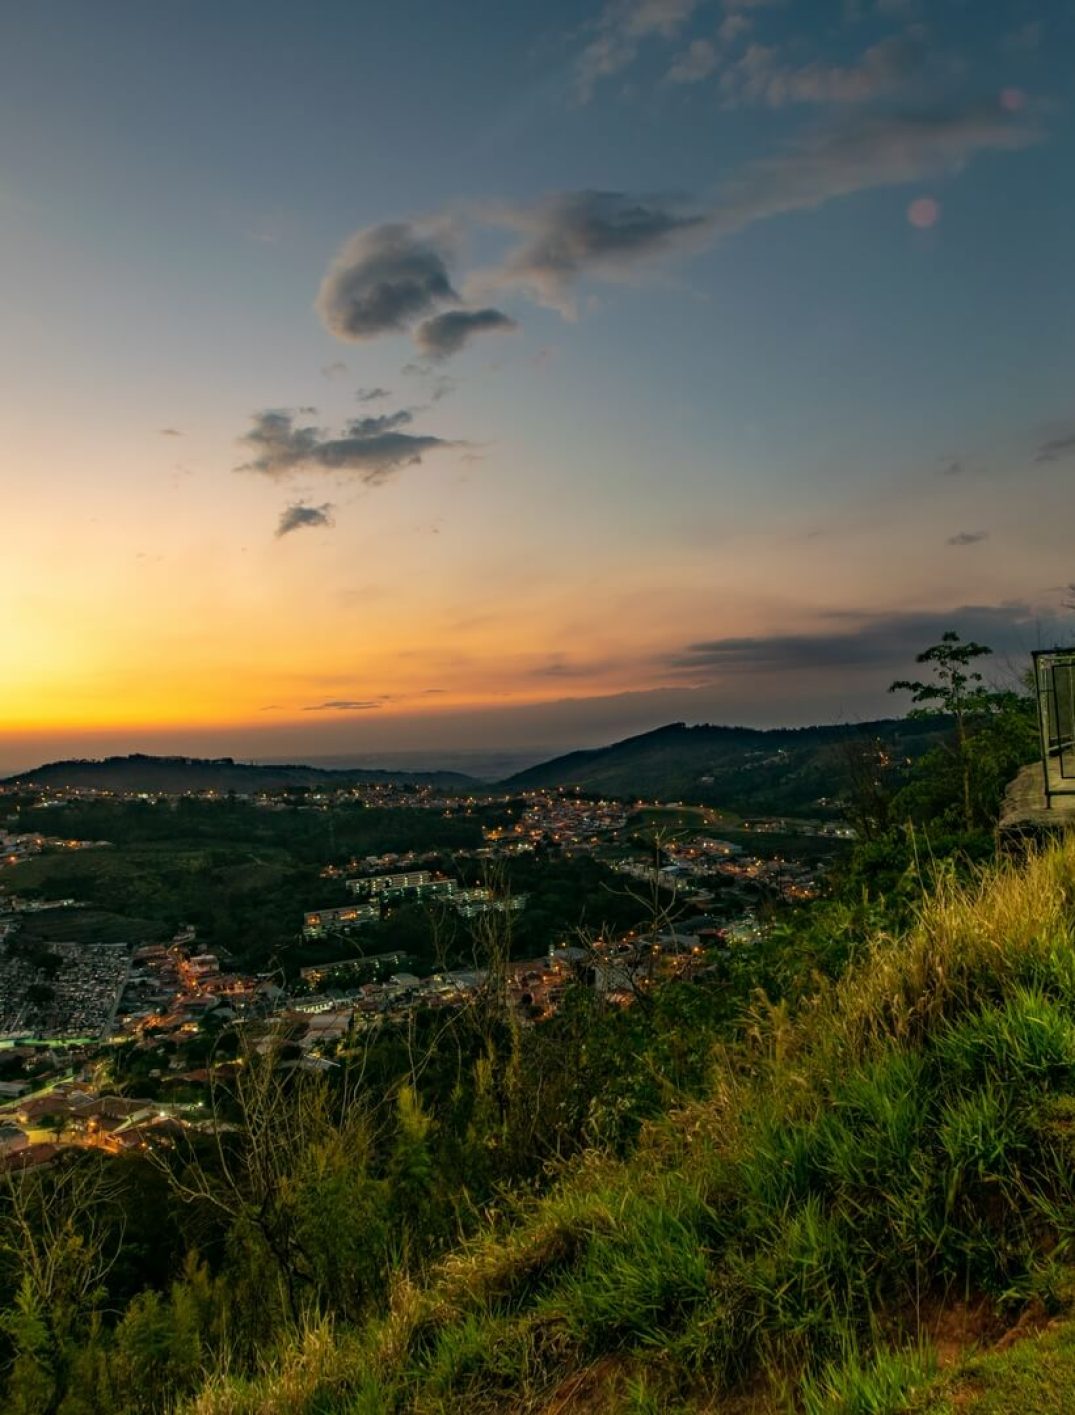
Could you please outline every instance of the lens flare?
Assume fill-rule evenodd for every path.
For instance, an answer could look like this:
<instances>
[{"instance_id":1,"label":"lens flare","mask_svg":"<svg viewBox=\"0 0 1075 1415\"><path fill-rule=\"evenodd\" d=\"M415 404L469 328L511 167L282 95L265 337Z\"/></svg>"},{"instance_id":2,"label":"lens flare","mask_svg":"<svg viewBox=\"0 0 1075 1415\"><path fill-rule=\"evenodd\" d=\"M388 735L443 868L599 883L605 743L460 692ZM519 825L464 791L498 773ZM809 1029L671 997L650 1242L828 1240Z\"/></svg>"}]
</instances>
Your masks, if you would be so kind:
<instances>
[{"instance_id":1,"label":"lens flare","mask_svg":"<svg viewBox=\"0 0 1075 1415\"><path fill-rule=\"evenodd\" d=\"M907 209L907 218L911 225L918 229L929 229L937 223L940 215L940 206L937 200L927 196L917 198L910 203Z\"/></svg>"}]
</instances>

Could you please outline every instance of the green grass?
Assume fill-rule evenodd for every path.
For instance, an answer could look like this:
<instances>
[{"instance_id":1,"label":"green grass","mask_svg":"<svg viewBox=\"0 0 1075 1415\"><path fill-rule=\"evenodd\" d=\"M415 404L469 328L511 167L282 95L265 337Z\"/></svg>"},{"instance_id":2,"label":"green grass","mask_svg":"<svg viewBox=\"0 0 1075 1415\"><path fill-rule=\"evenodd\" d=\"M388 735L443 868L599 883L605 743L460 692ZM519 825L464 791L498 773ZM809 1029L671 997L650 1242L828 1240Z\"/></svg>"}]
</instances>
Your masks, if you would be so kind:
<instances>
[{"instance_id":1,"label":"green grass","mask_svg":"<svg viewBox=\"0 0 1075 1415\"><path fill-rule=\"evenodd\" d=\"M524 1202L417 1283L400 1280L388 1314L337 1340L331 1387L299 1343L286 1344L263 1379L239 1387L218 1381L193 1408L203 1415L283 1412L552 1410L554 1395L583 1374L599 1385L587 1409L705 1409L750 1394L759 1409L822 1415L896 1415L928 1382L930 1323L950 1305L974 1299L1012 1322L1031 1300L1055 1301L1066 1280L1062 1263L1075 1236L1075 840L1020 863L1001 863L969 886L943 880L906 936L873 939L862 961L793 1016L760 1004L715 1071L711 1095L645 1130L636 1154L622 1163L591 1153L545 1198ZM983 1410L1061 1408L1028 1403ZM1013 1347L1008 1378L1025 1358Z\"/></svg>"},{"instance_id":2,"label":"green grass","mask_svg":"<svg viewBox=\"0 0 1075 1415\"><path fill-rule=\"evenodd\" d=\"M1054 1329L1022 1338L1003 1351L981 1353L965 1361L958 1370L935 1381L927 1391L907 1391L905 1404L895 1408L919 1415L955 1415L959 1412L969 1412L973 1415L1068 1415L1075 1410L1075 1323L1065 1321Z\"/></svg>"},{"instance_id":3,"label":"green grass","mask_svg":"<svg viewBox=\"0 0 1075 1415\"><path fill-rule=\"evenodd\" d=\"M257 965L270 958L274 950L291 946L298 935L302 914L316 895L318 880L313 867L298 868L287 850L273 844L221 842L148 842L37 857L4 870L3 882L11 892L48 900L69 897L98 911L151 922L142 934L123 933L120 938L133 941L169 935L179 923L195 923L202 944L211 951L223 949ZM43 913L41 927L46 928L50 916Z\"/></svg>"},{"instance_id":4,"label":"green grass","mask_svg":"<svg viewBox=\"0 0 1075 1415\"><path fill-rule=\"evenodd\" d=\"M799 1392L803 1415L902 1415L930 1384L937 1363L927 1347L910 1348L892 1351L881 1350L866 1358L852 1351L841 1361L828 1363L822 1371L805 1379Z\"/></svg>"},{"instance_id":5,"label":"green grass","mask_svg":"<svg viewBox=\"0 0 1075 1415\"><path fill-rule=\"evenodd\" d=\"M252 849L223 839L219 844L168 845L164 842L122 846L105 849L41 855L8 867L5 873L5 884L15 893L39 893L46 898L67 892L68 885L122 882L147 876L175 877L200 874L218 864L230 868L283 866L289 863L288 852L273 846Z\"/></svg>"},{"instance_id":6,"label":"green grass","mask_svg":"<svg viewBox=\"0 0 1075 1415\"><path fill-rule=\"evenodd\" d=\"M57 909L22 916L19 935L22 940L32 942L115 943L124 942L155 942L167 939L170 931L160 921L113 913L106 910L81 908L63 910Z\"/></svg>"}]
</instances>

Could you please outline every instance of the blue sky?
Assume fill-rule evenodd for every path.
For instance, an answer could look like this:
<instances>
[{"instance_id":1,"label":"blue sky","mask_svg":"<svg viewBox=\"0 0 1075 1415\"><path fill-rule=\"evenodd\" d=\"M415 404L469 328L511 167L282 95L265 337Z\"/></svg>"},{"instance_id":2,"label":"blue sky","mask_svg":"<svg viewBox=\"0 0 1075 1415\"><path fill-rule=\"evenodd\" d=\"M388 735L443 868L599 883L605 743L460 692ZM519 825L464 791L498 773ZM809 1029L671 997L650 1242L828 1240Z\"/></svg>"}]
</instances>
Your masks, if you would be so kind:
<instances>
[{"instance_id":1,"label":"blue sky","mask_svg":"<svg viewBox=\"0 0 1075 1415\"><path fill-rule=\"evenodd\" d=\"M1075 192L1069 88L1075 24L1068 4L642 0L587 4L98 3L10 8L0 20L0 372L12 408L0 471L9 518L8 704L0 704L0 762L102 743L312 754L414 747L586 743L668 720L811 721L883 712L919 633L986 630L1006 663L1040 642L1069 637L1071 474L1075 461L1075 285L1069 268Z\"/></svg>"}]
</instances>

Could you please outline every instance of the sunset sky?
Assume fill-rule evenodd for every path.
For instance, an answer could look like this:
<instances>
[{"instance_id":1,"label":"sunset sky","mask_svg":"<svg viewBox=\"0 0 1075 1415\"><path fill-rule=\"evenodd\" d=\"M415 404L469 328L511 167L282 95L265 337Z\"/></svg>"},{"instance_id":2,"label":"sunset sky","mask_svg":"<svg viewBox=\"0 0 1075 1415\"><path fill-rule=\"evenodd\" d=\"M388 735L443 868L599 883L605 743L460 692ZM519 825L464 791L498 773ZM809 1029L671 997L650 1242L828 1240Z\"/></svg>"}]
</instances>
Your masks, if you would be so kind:
<instances>
[{"instance_id":1,"label":"sunset sky","mask_svg":"<svg viewBox=\"0 0 1075 1415\"><path fill-rule=\"evenodd\" d=\"M4 392L0 769L76 753L153 749L301 758L419 751L555 750L597 743L673 720L796 724L885 714L901 707L884 690L944 628L989 642L1004 673L1030 648L1072 640L1075 523L1075 135L1069 98L1075 27L1070 4L889 0L398 1L392 5L261 0L44 0L0 12L0 384Z\"/></svg>"}]
</instances>

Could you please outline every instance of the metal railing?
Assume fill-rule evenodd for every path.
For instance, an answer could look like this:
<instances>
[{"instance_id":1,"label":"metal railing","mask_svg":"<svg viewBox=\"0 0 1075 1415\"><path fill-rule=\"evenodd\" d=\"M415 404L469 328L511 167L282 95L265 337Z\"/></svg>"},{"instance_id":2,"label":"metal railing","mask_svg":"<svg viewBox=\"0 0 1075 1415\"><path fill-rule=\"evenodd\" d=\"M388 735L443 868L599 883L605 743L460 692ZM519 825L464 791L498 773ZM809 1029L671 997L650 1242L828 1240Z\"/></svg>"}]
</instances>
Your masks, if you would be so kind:
<instances>
[{"instance_id":1,"label":"metal railing","mask_svg":"<svg viewBox=\"0 0 1075 1415\"><path fill-rule=\"evenodd\" d=\"M1045 805L1051 808L1053 796L1075 795L1075 650L1037 650L1032 654L1041 746Z\"/></svg>"}]
</instances>

